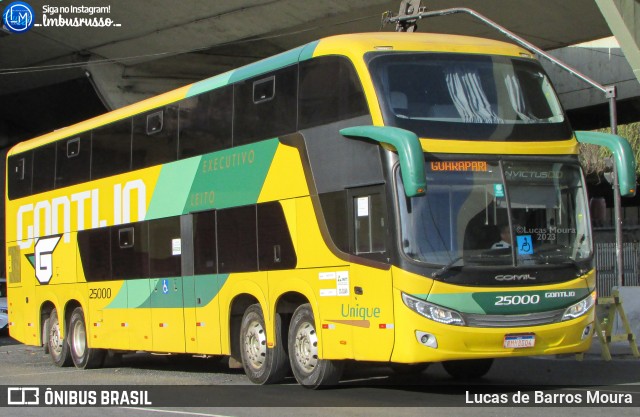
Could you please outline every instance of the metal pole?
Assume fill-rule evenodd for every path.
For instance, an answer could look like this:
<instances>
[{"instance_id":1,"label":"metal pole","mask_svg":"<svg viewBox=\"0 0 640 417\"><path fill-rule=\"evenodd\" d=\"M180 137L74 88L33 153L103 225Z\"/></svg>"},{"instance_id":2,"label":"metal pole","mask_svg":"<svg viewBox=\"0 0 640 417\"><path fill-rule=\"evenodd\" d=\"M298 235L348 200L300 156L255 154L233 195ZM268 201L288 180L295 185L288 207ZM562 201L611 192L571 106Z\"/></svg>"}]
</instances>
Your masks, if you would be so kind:
<instances>
[{"instance_id":1,"label":"metal pole","mask_svg":"<svg viewBox=\"0 0 640 417\"><path fill-rule=\"evenodd\" d=\"M613 160L613 181L614 213L616 248L616 275L618 288L625 285L624 268L623 236L622 225L622 218L621 197L618 178L617 164ZM610 121L612 134L617 134L617 122L616 93L616 88L612 85L605 94L609 100L610 116Z\"/></svg>"}]
</instances>

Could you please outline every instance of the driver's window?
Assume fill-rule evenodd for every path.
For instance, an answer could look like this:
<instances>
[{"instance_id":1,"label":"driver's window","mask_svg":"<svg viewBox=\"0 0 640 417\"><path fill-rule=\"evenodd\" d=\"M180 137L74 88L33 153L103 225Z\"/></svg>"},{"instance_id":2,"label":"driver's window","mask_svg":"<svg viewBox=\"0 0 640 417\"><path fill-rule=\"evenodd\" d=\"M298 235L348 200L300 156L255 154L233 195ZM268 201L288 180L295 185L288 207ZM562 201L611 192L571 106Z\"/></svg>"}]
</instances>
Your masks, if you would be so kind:
<instances>
[{"instance_id":1,"label":"driver's window","mask_svg":"<svg viewBox=\"0 0 640 417\"><path fill-rule=\"evenodd\" d=\"M388 225L384 191L384 187L368 187L355 190L350 190L352 252L357 255L379 255L386 252L387 229Z\"/></svg>"}]
</instances>

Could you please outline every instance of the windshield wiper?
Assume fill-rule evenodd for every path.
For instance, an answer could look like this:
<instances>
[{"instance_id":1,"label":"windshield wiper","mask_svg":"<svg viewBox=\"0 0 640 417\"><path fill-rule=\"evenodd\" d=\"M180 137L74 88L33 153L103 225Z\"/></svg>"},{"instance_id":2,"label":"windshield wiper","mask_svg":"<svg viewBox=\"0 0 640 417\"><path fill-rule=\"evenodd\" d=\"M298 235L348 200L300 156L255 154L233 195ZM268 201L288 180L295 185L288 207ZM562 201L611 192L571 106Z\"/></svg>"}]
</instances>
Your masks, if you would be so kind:
<instances>
[{"instance_id":1,"label":"windshield wiper","mask_svg":"<svg viewBox=\"0 0 640 417\"><path fill-rule=\"evenodd\" d=\"M545 261L547 265L566 265L573 266L577 271L578 275L583 275L587 273L588 269L584 267L581 263L576 260L572 258L569 257L552 263L550 259L546 259Z\"/></svg>"},{"instance_id":2,"label":"windshield wiper","mask_svg":"<svg viewBox=\"0 0 640 417\"><path fill-rule=\"evenodd\" d=\"M432 278L437 278L451 269L454 265L454 264L463 259L462 255L455 258L438 270L431 274Z\"/></svg>"}]
</instances>

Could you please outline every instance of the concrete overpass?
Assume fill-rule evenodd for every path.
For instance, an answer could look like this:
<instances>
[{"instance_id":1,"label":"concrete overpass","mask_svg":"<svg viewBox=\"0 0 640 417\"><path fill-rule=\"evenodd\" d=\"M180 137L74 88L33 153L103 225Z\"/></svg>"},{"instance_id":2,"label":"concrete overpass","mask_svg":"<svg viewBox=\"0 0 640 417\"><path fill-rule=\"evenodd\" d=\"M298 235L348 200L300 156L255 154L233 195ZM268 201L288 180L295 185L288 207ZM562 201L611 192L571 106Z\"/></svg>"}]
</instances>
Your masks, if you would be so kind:
<instances>
[{"instance_id":1,"label":"concrete overpass","mask_svg":"<svg viewBox=\"0 0 640 417\"><path fill-rule=\"evenodd\" d=\"M306 2L295 0L240 0L229 2L195 0L140 2L109 0L107 11L95 16L111 19L121 26L85 28L45 26L45 19L88 17L81 13L53 12L47 0L28 0L35 12L36 27L23 34L10 34L0 30L0 149L25 138L58 128L123 105L240 66L320 37L340 33L380 30L381 15L386 10L398 11L400 0L317 0ZM617 7L632 0L538 0L534 2L527 0L423 0L423 5L432 10L453 7L471 7L546 50L609 36L612 32L601 12L601 4ZM457 15L421 22L418 30L472 35L502 39L501 35L469 17ZM100 7L108 5L102 0L70 1L71 4Z\"/></svg>"}]
</instances>

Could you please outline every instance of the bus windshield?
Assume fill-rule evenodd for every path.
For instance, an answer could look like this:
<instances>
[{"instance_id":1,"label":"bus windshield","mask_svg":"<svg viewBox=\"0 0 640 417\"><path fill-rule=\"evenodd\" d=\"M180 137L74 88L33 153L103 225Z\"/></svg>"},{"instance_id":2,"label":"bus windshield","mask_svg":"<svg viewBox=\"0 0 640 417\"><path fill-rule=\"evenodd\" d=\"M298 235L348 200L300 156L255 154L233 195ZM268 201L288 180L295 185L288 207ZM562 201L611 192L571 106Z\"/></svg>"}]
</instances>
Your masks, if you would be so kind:
<instances>
[{"instance_id":1,"label":"bus windshield","mask_svg":"<svg viewBox=\"0 0 640 417\"><path fill-rule=\"evenodd\" d=\"M423 196L407 198L399 185L398 191L402 251L412 260L433 265L452 267L502 265L518 266L571 264L589 258L592 252L587 210L586 192L581 171L577 165L562 162L480 161L427 161L427 193ZM399 169L395 180L401 185Z\"/></svg>"},{"instance_id":2,"label":"bus windshield","mask_svg":"<svg viewBox=\"0 0 640 417\"><path fill-rule=\"evenodd\" d=\"M382 107L385 124L409 130L424 138L503 141L533 141L570 139L572 133L549 79L537 61L515 57L445 53L386 53L369 55L369 65Z\"/></svg>"}]
</instances>

